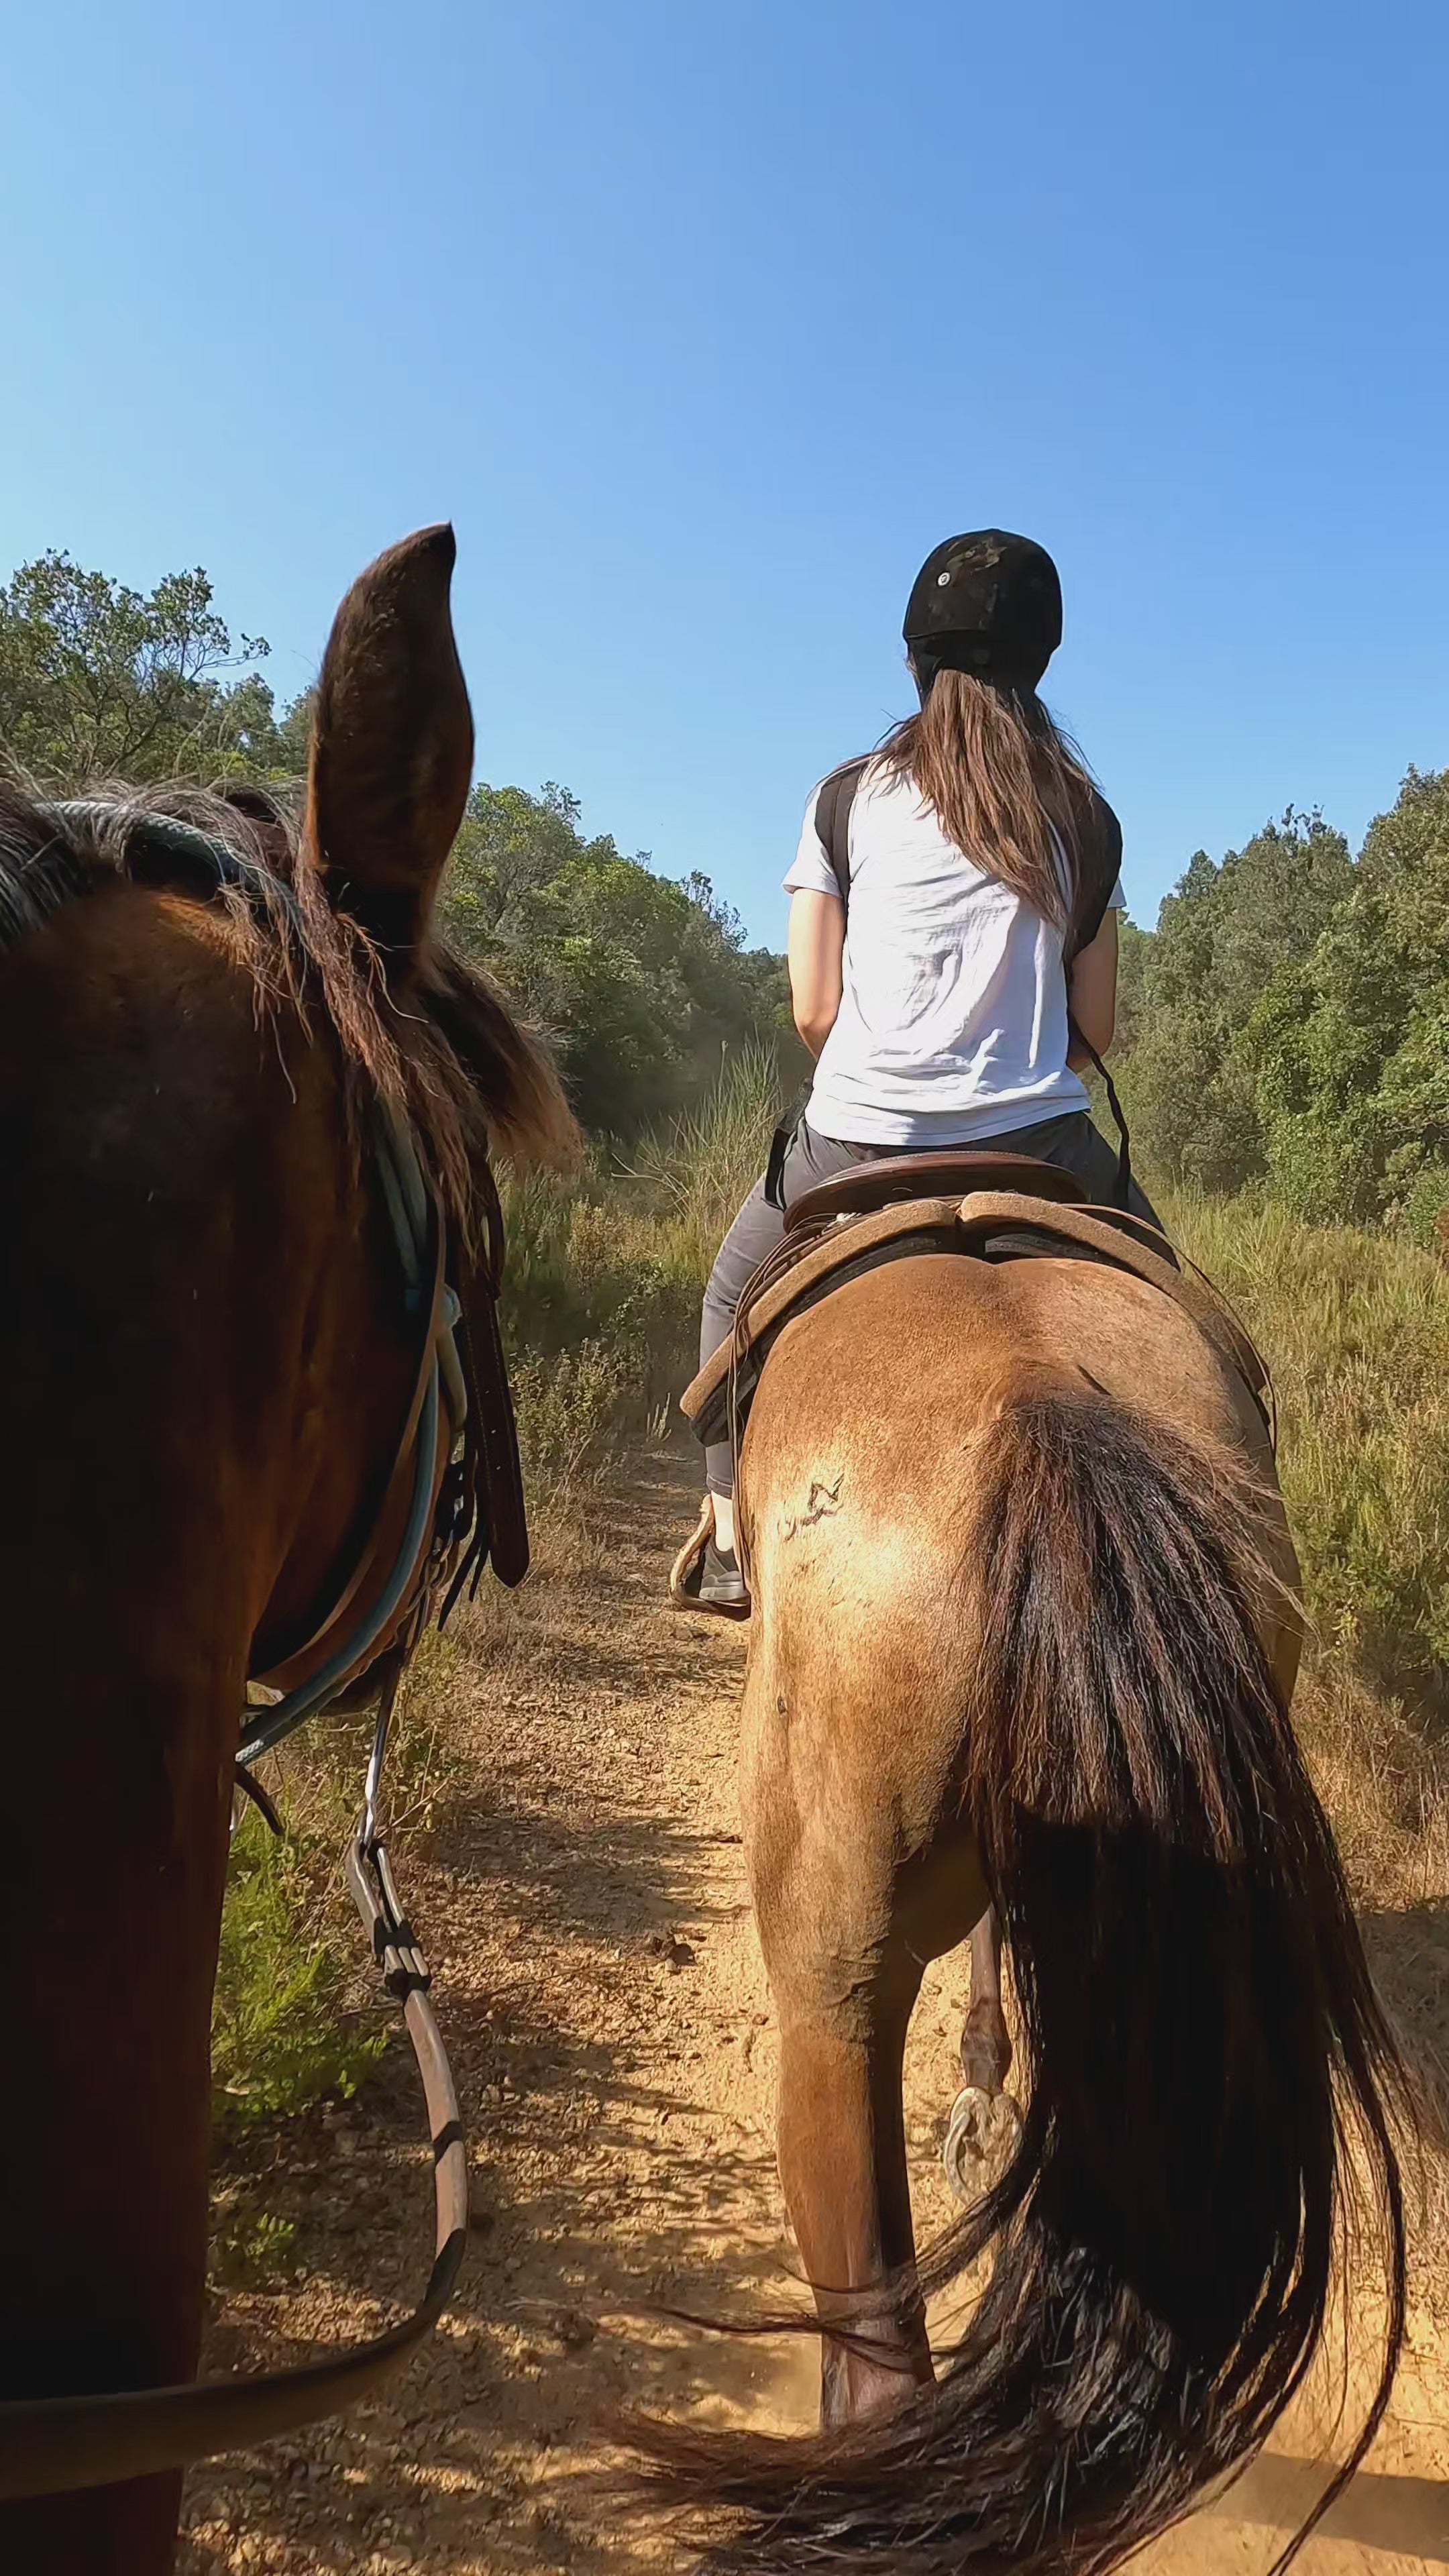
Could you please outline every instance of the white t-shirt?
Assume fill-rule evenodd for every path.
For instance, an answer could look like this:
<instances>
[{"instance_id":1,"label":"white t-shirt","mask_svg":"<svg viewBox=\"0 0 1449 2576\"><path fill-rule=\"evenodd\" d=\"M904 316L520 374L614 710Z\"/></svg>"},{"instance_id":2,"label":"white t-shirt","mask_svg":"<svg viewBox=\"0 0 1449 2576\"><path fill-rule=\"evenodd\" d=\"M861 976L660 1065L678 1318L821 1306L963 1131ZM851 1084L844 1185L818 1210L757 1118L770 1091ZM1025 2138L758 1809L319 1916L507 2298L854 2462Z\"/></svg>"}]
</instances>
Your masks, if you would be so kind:
<instances>
[{"instance_id":1,"label":"white t-shirt","mask_svg":"<svg viewBox=\"0 0 1449 2576\"><path fill-rule=\"evenodd\" d=\"M850 885L840 1011L817 1064L807 1116L817 1134L840 1141L903 1146L968 1144L1088 1107L1086 1088L1067 1065L1068 1031L1062 933L951 842L912 781L872 767L863 772L849 815L848 850ZM839 897L836 879L816 828L819 787L807 808L797 859L784 881L786 891L815 890ZM1124 906L1119 879L1110 906Z\"/></svg>"}]
</instances>

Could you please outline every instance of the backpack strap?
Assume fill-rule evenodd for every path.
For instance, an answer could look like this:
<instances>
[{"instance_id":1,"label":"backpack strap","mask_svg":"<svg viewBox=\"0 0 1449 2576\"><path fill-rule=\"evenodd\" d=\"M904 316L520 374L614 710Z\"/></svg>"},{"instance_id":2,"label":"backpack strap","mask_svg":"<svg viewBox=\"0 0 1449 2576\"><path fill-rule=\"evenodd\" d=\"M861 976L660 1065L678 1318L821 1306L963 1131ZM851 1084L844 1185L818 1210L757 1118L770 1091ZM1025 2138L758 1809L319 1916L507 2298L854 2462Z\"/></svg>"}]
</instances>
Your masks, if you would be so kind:
<instances>
[{"instance_id":1,"label":"backpack strap","mask_svg":"<svg viewBox=\"0 0 1449 2576\"><path fill-rule=\"evenodd\" d=\"M850 881L849 858L849 819L857 789L870 755L866 755L842 765L822 782L815 806L815 829L834 876L839 896L848 918ZM772 1139L765 1177L766 1204L784 1213L784 1170L786 1158L808 1107L814 1076L802 1086L778 1123Z\"/></svg>"},{"instance_id":2,"label":"backpack strap","mask_svg":"<svg viewBox=\"0 0 1449 2576\"><path fill-rule=\"evenodd\" d=\"M850 884L849 853L849 822L855 796L870 755L865 755L843 765L827 777L820 790L816 808L815 828L834 875L841 900L848 913Z\"/></svg>"},{"instance_id":3,"label":"backpack strap","mask_svg":"<svg viewBox=\"0 0 1449 2576\"><path fill-rule=\"evenodd\" d=\"M1080 875L1073 917L1064 948L1063 963L1069 979L1073 960L1099 936L1120 872L1123 846L1120 821L1095 788L1092 792L1091 820L1095 828L1079 837ZM1085 1052L1103 1082L1119 1141L1116 1196L1119 1209L1131 1211L1132 1181L1129 1128L1110 1074L1101 1058L1080 1031L1068 1008L1068 1024L1071 1040Z\"/></svg>"},{"instance_id":4,"label":"backpack strap","mask_svg":"<svg viewBox=\"0 0 1449 2576\"><path fill-rule=\"evenodd\" d=\"M1091 829L1078 836L1080 878L1065 953L1067 965L1094 940L1102 928L1121 869L1123 840L1120 822L1100 794L1092 790Z\"/></svg>"}]
</instances>

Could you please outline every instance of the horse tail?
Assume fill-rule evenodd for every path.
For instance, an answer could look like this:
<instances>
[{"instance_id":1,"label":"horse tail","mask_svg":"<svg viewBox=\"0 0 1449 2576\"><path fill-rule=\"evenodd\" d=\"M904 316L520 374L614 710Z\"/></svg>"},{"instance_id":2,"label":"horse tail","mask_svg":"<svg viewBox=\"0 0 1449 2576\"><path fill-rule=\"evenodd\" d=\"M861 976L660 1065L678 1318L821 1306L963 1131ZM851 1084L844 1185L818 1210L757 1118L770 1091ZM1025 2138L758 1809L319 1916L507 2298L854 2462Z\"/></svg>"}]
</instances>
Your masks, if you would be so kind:
<instances>
[{"instance_id":1,"label":"horse tail","mask_svg":"<svg viewBox=\"0 0 1449 2576\"><path fill-rule=\"evenodd\" d=\"M1303 2380L1320 2341L1345 2218L1382 2258L1389 2288L1384 2359L1366 2421L1320 2512L1363 2457L1387 2405L1404 2329L1405 2232L1394 2133L1404 2078L1374 1995L1329 1827L1307 1775L1260 1632L1272 1614L1271 1578L1251 1546L1255 1502L1229 1464L1060 1371L1030 1365L1014 1373L980 1451L980 1507L963 1582L972 1670L963 1707L965 1792L1012 1955L1031 2087L1015 2161L991 2195L922 2266L935 2287L994 2245L991 2283L931 2388L883 2421L805 2440L650 2443L676 2499L734 2509L709 2562L722 2569L942 2576L967 2565L1038 2576L1105 2570L1175 2520L1207 2485L1251 2458Z\"/></svg>"}]
</instances>

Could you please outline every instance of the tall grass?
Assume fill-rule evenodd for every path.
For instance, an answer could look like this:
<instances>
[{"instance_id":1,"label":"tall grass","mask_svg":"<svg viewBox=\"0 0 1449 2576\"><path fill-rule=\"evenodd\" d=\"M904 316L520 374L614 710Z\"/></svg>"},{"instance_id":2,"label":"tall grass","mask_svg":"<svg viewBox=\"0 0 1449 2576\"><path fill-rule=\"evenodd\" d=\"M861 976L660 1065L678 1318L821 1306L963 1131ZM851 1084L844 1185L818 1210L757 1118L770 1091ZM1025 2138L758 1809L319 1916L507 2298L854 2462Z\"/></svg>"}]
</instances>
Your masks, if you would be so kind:
<instances>
[{"instance_id":1,"label":"tall grass","mask_svg":"<svg viewBox=\"0 0 1449 2576\"><path fill-rule=\"evenodd\" d=\"M578 1178L533 1175L504 1187L507 1247L506 1325L523 1452L537 1506L544 1515L573 1503L582 1484L606 1469L619 1444L668 1412L695 1364L700 1294L724 1230L761 1171L779 1106L779 1073L773 1050L759 1046L741 1049L697 1109L642 1138L626 1162L599 1155Z\"/></svg>"},{"instance_id":2,"label":"tall grass","mask_svg":"<svg viewBox=\"0 0 1449 2576\"><path fill-rule=\"evenodd\" d=\"M1238 1304L1274 1370L1282 1422L1280 1476L1303 1566L1309 1608L1325 1642L1375 1684L1441 1712L1449 1686L1449 1278L1437 1260L1396 1236L1306 1225L1274 1204L1194 1198L1169 1201L1161 1210L1171 1232Z\"/></svg>"},{"instance_id":3,"label":"tall grass","mask_svg":"<svg viewBox=\"0 0 1449 2576\"><path fill-rule=\"evenodd\" d=\"M727 1226L764 1168L770 1139L780 1111L780 1073L774 1050L756 1045L739 1051L700 1105L691 1113L648 1138L635 1154L632 1178L653 1214L662 1260L696 1305Z\"/></svg>"}]
</instances>

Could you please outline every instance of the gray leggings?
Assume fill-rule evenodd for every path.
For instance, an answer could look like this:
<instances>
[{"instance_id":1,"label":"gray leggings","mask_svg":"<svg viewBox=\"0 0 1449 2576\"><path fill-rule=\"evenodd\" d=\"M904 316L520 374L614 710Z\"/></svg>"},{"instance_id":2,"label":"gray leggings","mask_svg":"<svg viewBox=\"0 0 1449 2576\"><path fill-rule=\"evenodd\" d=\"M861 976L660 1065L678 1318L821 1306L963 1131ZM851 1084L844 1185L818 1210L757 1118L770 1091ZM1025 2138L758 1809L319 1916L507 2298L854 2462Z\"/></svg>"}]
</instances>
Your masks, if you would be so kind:
<instances>
[{"instance_id":1,"label":"gray leggings","mask_svg":"<svg viewBox=\"0 0 1449 2576\"><path fill-rule=\"evenodd\" d=\"M752 1274L784 1238L785 1217L766 1201L763 1176L733 1220L712 1271L703 1300L700 1342L701 1367L732 1332L738 1302ZM983 1149L1025 1154L1069 1169L1082 1184L1084 1200L1101 1205L1114 1204L1118 1157L1084 1111L981 1139ZM894 1156L908 1149L847 1143L822 1137L803 1121L791 1144L784 1166L783 1193L787 1210L811 1188L853 1166ZM726 1441L706 1448L707 1488L725 1497L734 1491L731 1449ZM1130 1201L1135 1212L1156 1225L1155 1212L1134 1182Z\"/></svg>"}]
</instances>

